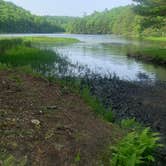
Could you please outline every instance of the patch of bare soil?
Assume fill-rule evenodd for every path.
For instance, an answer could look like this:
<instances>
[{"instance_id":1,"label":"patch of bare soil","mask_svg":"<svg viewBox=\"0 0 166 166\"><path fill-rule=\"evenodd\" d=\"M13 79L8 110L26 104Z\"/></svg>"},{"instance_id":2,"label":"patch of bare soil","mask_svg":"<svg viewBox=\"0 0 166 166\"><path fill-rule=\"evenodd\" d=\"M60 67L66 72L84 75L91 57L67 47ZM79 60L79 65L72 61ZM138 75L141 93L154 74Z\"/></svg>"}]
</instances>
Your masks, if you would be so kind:
<instances>
[{"instance_id":1,"label":"patch of bare soil","mask_svg":"<svg viewBox=\"0 0 166 166\"><path fill-rule=\"evenodd\" d=\"M77 165L90 166L97 165L103 152L107 145L115 143L121 136L120 130L115 126L110 123L107 123L95 116L93 112L79 96L69 91L66 87L62 87L57 84L51 84L46 80L23 74L13 71L0 71L0 154L6 153L11 154L17 159L26 158L27 165L36 166L38 165L43 166L64 166Z\"/></svg>"}]
</instances>

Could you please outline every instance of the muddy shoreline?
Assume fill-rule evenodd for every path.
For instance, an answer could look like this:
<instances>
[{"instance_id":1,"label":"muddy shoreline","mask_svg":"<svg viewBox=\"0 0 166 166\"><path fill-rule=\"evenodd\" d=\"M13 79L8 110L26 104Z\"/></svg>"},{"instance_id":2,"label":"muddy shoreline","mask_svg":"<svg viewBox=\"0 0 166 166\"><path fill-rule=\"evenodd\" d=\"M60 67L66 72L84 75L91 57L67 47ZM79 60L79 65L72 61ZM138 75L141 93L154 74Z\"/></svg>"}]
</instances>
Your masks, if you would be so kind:
<instances>
[{"instance_id":1,"label":"muddy shoreline","mask_svg":"<svg viewBox=\"0 0 166 166\"><path fill-rule=\"evenodd\" d=\"M132 82L121 80L115 77L107 78L103 78L95 76L92 78L86 78L83 82L89 85L92 94L98 97L100 101L104 104L104 106L109 108L111 105L116 117L116 121L127 118L136 118L136 120L146 126L150 126L154 132L161 132L161 142L166 146L166 83L157 81L152 83L148 81ZM158 161L154 164L158 166L163 166L166 161L166 149L165 147L157 152L157 157Z\"/></svg>"},{"instance_id":2,"label":"muddy shoreline","mask_svg":"<svg viewBox=\"0 0 166 166\"><path fill-rule=\"evenodd\" d=\"M7 70L3 71L0 71L0 144L0 166L5 161L12 158L11 164L17 162L17 165L23 165L34 166L38 165L43 166L47 165L52 166L56 165L61 166L68 166L77 165L82 166L87 165L94 166L98 165L104 152L108 145L112 145L116 143L116 141L122 138L124 130L122 130L116 125L110 123L106 123L101 119L96 117L92 109L82 100L80 96L76 94L56 83L51 83L44 79L12 70ZM27 164L18 164L23 162Z\"/></svg>"}]
</instances>

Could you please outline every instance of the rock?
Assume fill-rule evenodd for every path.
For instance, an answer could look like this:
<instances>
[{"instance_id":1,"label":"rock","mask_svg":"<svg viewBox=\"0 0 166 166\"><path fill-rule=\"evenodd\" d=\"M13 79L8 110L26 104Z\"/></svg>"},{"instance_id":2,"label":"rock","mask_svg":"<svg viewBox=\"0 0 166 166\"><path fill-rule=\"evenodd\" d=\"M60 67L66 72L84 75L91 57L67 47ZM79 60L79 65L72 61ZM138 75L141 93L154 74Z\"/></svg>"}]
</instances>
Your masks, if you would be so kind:
<instances>
[{"instance_id":1,"label":"rock","mask_svg":"<svg viewBox=\"0 0 166 166\"><path fill-rule=\"evenodd\" d=\"M39 124L40 126L40 121L36 119L32 119L31 122L32 123L38 126Z\"/></svg>"},{"instance_id":2,"label":"rock","mask_svg":"<svg viewBox=\"0 0 166 166\"><path fill-rule=\"evenodd\" d=\"M58 144L59 143L54 143L55 150L56 148L59 152L63 147L64 149L64 145Z\"/></svg>"}]
</instances>

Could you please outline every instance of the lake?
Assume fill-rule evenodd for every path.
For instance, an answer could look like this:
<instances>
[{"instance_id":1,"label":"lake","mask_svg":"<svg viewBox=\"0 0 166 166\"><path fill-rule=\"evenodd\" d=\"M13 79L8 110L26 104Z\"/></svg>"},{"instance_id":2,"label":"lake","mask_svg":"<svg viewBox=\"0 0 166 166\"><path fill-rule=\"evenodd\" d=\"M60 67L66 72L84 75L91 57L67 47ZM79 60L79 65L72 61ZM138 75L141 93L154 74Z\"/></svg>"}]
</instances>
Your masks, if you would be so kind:
<instances>
[{"instance_id":1,"label":"lake","mask_svg":"<svg viewBox=\"0 0 166 166\"><path fill-rule=\"evenodd\" d=\"M66 34L16 34L10 35L10 34L6 36L14 36L12 37L21 36L41 36L56 37L60 37L75 38L80 40L82 42L68 45L53 45L47 46L48 48L59 52L61 55L66 56L71 63L80 65L84 65L90 69L91 71L101 75L105 75L114 74L121 79L136 81L141 80L157 80L166 81L166 68L161 66L135 60L126 56L128 49L134 48L138 48L154 46L158 45L158 43L146 41L133 40L114 35L88 35Z\"/></svg>"}]
</instances>

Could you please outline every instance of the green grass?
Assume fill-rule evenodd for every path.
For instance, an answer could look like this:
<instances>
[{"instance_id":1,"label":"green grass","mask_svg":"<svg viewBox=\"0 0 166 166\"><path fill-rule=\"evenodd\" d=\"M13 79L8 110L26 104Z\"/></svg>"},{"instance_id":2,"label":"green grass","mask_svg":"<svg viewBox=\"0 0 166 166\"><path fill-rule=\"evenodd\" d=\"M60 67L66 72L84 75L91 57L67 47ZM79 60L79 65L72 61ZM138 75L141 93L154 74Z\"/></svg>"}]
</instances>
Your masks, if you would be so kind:
<instances>
[{"instance_id":1,"label":"green grass","mask_svg":"<svg viewBox=\"0 0 166 166\"><path fill-rule=\"evenodd\" d=\"M32 43L32 44L35 43L35 44L40 43L45 43L60 44L70 44L75 43L80 41L78 39L70 38L55 37L31 37L27 36L29 37L22 37L22 38L24 41L28 41Z\"/></svg>"},{"instance_id":2,"label":"green grass","mask_svg":"<svg viewBox=\"0 0 166 166\"><path fill-rule=\"evenodd\" d=\"M157 41L166 42L166 37L147 37L143 39L151 41Z\"/></svg>"},{"instance_id":3,"label":"green grass","mask_svg":"<svg viewBox=\"0 0 166 166\"><path fill-rule=\"evenodd\" d=\"M164 61L166 61L166 49L165 48L161 49L163 48L145 48L137 52L144 56L148 56L155 60Z\"/></svg>"},{"instance_id":4,"label":"green grass","mask_svg":"<svg viewBox=\"0 0 166 166\"><path fill-rule=\"evenodd\" d=\"M160 48L154 47L156 48L152 48L148 47L150 48L140 48L139 50L137 49L128 51L127 55L128 54L131 57L135 57L147 61L156 63L161 64L166 64L166 48Z\"/></svg>"},{"instance_id":5,"label":"green grass","mask_svg":"<svg viewBox=\"0 0 166 166\"><path fill-rule=\"evenodd\" d=\"M30 43L28 42L26 42L19 38L1 38L0 41L0 55L5 52L5 51L17 46L22 46L20 45L24 46L22 45L26 46L30 46Z\"/></svg>"},{"instance_id":6,"label":"green grass","mask_svg":"<svg viewBox=\"0 0 166 166\"><path fill-rule=\"evenodd\" d=\"M0 62L5 64L15 66L15 67L20 66L30 65L33 66L38 66L42 64L46 64L53 63L57 58L56 54L51 51L44 50L44 51L39 49L25 46L17 46L7 50L6 50L4 54L0 55Z\"/></svg>"},{"instance_id":7,"label":"green grass","mask_svg":"<svg viewBox=\"0 0 166 166\"><path fill-rule=\"evenodd\" d=\"M101 116L103 119L109 122L113 122L114 118L114 116L111 108L111 106L109 110L106 110L102 104L100 103L96 97L91 95L90 90L88 87L84 87L81 91L80 93L85 102L90 106L91 106L91 107L97 115Z\"/></svg>"}]
</instances>

